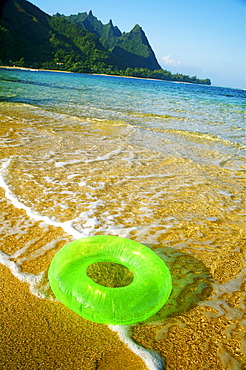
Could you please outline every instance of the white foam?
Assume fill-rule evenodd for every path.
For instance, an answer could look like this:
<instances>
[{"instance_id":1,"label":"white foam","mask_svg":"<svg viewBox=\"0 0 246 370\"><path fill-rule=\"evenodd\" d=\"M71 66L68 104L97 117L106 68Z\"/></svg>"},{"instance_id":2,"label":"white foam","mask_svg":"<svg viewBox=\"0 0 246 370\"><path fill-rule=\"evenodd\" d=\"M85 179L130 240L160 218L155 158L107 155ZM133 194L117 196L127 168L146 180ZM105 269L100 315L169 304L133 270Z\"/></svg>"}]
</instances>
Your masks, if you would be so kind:
<instances>
[{"instance_id":1,"label":"white foam","mask_svg":"<svg viewBox=\"0 0 246 370\"><path fill-rule=\"evenodd\" d=\"M205 307L210 307L216 310L218 312L206 312L205 315L209 317L219 317L225 315L231 320L236 320L234 319L242 320L245 314L246 306L244 302L245 296L245 292L240 302L240 308L234 307L230 307L227 302L225 298L221 298L225 292L231 295L235 292L241 291L241 285L245 279L246 267L241 272L236 278L233 278L223 284L212 283L213 288L213 292L209 299L205 301L199 302L199 305Z\"/></svg>"},{"instance_id":2,"label":"white foam","mask_svg":"<svg viewBox=\"0 0 246 370\"><path fill-rule=\"evenodd\" d=\"M80 163L84 163L88 164L89 163L93 163L108 160L112 158L116 155L120 153L123 150L120 148L118 148L114 150L110 152L109 152L102 156L98 156L94 158L90 159L81 159L81 156L80 159L74 159L67 161L65 161L55 162L55 167L63 167L67 165L77 164Z\"/></svg>"},{"instance_id":3,"label":"white foam","mask_svg":"<svg viewBox=\"0 0 246 370\"><path fill-rule=\"evenodd\" d=\"M127 345L129 349L140 357L148 368L150 370L163 370L164 368L164 362L162 358L156 352L148 350L132 341L130 337L130 327L128 326L113 325L109 325L109 328L113 331L117 332L118 335L121 340L122 341Z\"/></svg>"},{"instance_id":4,"label":"white foam","mask_svg":"<svg viewBox=\"0 0 246 370\"><path fill-rule=\"evenodd\" d=\"M233 194L223 190L217 190L217 193L223 195L227 197L229 197L233 196Z\"/></svg>"},{"instance_id":5,"label":"white foam","mask_svg":"<svg viewBox=\"0 0 246 370\"><path fill-rule=\"evenodd\" d=\"M72 174L67 176L67 179L72 179L76 177L80 177L82 175L80 174L76 173L78 174Z\"/></svg>"},{"instance_id":6,"label":"white foam","mask_svg":"<svg viewBox=\"0 0 246 370\"><path fill-rule=\"evenodd\" d=\"M83 237L83 233L79 232L72 227L74 220L69 220L65 222L61 222L54 220L47 216L43 216L33 211L32 210L31 208L26 206L17 199L12 193L8 186L5 182L3 178L3 175L6 170L6 169L10 163L10 159L2 164L2 167L0 171L0 187L1 187L5 190L5 194L6 196L12 203L16 208L25 210L26 214L32 219L36 221L42 221L46 223L47 225L51 225L57 227L61 227L67 233L77 239Z\"/></svg>"},{"instance_id":7,"label":"white foam","mask_svg":"<svg viewBox=\"0 0 246 370\"><path fill-rule=\"evenodd\" d=\"M49 183L53 183L54 182L54 178L52 178L48 176L44 176L43 179L47 181ZM29 177L33 175L27 174L28 177L29 175Z\"/></svg>"},{"instance_id":8,"label":"white foam","mask_svg":"<svg viewBox=\"0 0 246 370\"><path fill-rule=\"evenodd\" d=\"M65 240L65 238L61 236L57 237L59 238L54 239L50 242L46 244L42 247L37 250L34 251L27 256L29 257L26 257L18 258L18 263L20 264L27 260L30 261L31 261L43 255L49 250L53 249L55 246L57 242ZM19 257L21 254L18 255L18 256ZM10 257L13 258L13 256Z\"/></svg>"},{"instance_id":9,"label":"white foam","mask_svg":"<svg viewBox=\"0 0 246 370\"><path fill-rule=\"evenodd\" d=\"M63 161L59 162L55 162L55 167L62 167L66 165L76 164L79 163L84 162L84 161L80 159L81 160L79 160L73 159L75 160L65 161L67 162Z\"/></svg>"},{"instance_id":10,"label":"white foam","mask_svg":"<svg viewBox=\"0 0 246 370\"><path fill-rule=\"evenodd\" d=\"M28 283L30 287L30 290L32 293L40 298L45 298L45 294L43 294L36 289L35 290L35 285L37 285L41 281L43 277L43 273L36 275L29 273L25 273L21 272L21 268L13 261L11 261L9 256L1 251L0 252L0 263L5 266L9 268L13 275L19 280L25 283Z\"/></svg>"},{"instance_id":11,"label":"white foam","mask_svg":"<svg viewBox=\"0 0 246 370\"><path fill-rule=\"evenodd\" d=\"M23 254L24 254L31 244L36 243L34 242L39 240L39 237L35 237L37 238L34 238L30 240L25 243L24 247L21 248L15 251L10 257L10 258L15 259L22 255Z\"/></svg>"},{"instance_id":12,"label":"white foam","mask_svg":"<svg viewBox=\"0 0 246 370\"><path fill-rule=\"evenodd\" d=\"M87 182L85 181L81 181L77 184L80 186L86 186Z\"/></svg>"}]
</instances>

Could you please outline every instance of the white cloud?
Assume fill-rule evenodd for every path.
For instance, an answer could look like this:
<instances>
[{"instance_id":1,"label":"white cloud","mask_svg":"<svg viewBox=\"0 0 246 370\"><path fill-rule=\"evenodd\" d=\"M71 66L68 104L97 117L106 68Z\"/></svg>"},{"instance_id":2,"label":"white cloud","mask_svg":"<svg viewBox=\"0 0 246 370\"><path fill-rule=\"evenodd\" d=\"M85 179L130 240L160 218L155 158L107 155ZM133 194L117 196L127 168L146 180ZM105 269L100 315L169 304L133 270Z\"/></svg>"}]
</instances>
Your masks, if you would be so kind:
<instances>
[{"instance_id":1,"label":"white cloud","mask_svg":"<svg viewBox=\"0 0 246 370\"><path fill-rule=\"evenodd\" d=\"M181 65L181 62L180 61L176 61L169 56L171 55L166 55L168 56L165 56L161 59L163 60L165 64L174 65Z\"/></svg>"}]
</instances>

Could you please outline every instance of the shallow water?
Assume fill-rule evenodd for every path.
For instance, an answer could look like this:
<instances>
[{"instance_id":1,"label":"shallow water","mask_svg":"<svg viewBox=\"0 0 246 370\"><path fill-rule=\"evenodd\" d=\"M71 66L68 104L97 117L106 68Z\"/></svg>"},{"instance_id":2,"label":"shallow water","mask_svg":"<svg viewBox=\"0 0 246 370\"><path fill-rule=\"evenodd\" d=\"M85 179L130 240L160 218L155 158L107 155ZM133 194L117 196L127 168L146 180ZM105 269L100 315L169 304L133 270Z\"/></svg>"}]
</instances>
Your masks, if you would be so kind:
<instances>
[{"instance_id":1,"label":"shallow water","mask_svg":"<svg viewBox=\"0 0 246 370\"><path fill-rule=\"evenodd\" d=\"M131 238L151 247L166 262L172 273L174 289L169 301L158 314L132 329L134 340L146 347L159 350L166 359L170 369L186 368L185 361L193 360L192 368L240 369L245 360L243 344L245 325L245 167L245 121L246 91L235 89L126 78L34 71L0 70L1 97L0 102L1 135L0 140L1 184L4 190L1 194L1 262L10 267L13 273L21 279L29 282L34 293L51 298L46 279L49 262L56 251L70 240L88 235L107 234ZM190 343L195 345L194 349L172 357L177 343L182 347L187 341L188 331L197 337ZM174 329L184 333L179 337ZM210 346L212 342L216 343L216 348ZM180 355L183 359L175 363ZM205 329L211 328L210 335ZM170 349L166 346L167 339Z\"/></svg>"}]
</instances>

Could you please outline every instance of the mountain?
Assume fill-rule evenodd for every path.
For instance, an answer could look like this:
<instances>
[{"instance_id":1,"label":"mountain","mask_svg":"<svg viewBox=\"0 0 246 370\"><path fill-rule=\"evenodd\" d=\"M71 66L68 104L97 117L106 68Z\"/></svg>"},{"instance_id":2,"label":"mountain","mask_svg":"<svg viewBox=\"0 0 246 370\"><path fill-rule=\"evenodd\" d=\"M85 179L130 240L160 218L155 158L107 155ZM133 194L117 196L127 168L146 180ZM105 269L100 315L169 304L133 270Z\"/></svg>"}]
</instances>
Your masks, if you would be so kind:
<instances>
[{"instance_id":1,"label":"mountain","mask_svg":"<svg viewBox=\"0 0 246 370\"><path fill-rule=\"evenodd\" d=\"M79 13L76 15L71 15L65 18L74 23L80 25L85 29L95 34L99 39L103 46L110 50L113 54L127 63L128 67L134 68L137 67L147 68L151 70L161 69L159 64L152 49L144 32L138 24L128 33L122 33L117 26L114 26L112 20L110 19L109 23L105 25L94 16L90 10L89 14L85 13ZM58 13L57 16L61 16Z\"/></svg>"},{"instance_id":2,"label":"mountain","mask_svg":"<svg viewBox=\"0 0 246 370\"><path fill-rule=\"evenodd\" d=\"M161 68L158 63L145 35L141 28L137 26L129 33L124 34L110 21L107 25L103 25L99 20L90 13L80 13L76 16L65 17L58 14L55 16L50 16L26 0L6 0L2 9L0 28L0 58L3 63L9 63L9 61L14 61L18 63L20 59L24 60L25 65L36 67L54 68L57 66L64 66L68 69L91 72L96 72L102 68L109 66L114 69L124 69L128 67L143 67L152 70Z\"/></svg>"},{"instance_id":3,"label":"mountain","mask_svg":"<svg viewBox=\"0 0 246 370\"><path fill-rule=\"evenodd\" d=\"M0 59L2 64L14 64L18 65L21 63L28 67L60 69L83 72L96 72L101 68L105 68L110 65L113 68L127 68L126 62L116 57L108 50L104 47L96 36L78 25L74 24L63 18L51 17L26 0L5 0L1 13L0 28Z\"/></svg>"},{"instance_id":4,"label":"mountain","mask_svg":"<svg viewBox=\"0 0 246 370\"><path fill-rule=\"evenodd\" d=\"M91 11L87 13L81 13L67 17L59 14L50 16L26 0L1 0L0 7L0 65L34 68L40 68L85 73L110 74L167 80L206 84L211 85L210 79L200 80L195 76L191 77L180 74L173 75L168 71L162 69L158 63L145 34L141 27L137 25L128 33L122 33L117 26L113 26L112 19L105 25L94 16Z\"/></svg>"}]
</instances>

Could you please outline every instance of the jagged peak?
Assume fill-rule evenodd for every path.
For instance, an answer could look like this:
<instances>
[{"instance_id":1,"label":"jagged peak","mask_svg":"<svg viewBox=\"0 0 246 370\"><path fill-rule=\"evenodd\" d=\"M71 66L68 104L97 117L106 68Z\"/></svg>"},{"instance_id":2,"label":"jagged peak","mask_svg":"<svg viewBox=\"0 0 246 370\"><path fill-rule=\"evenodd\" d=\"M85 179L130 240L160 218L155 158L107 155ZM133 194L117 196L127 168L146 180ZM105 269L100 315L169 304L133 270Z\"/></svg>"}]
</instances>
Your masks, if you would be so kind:
<instances>
[{"instance_id":1,"label":"jagged peak","mask_svg":"<svg viewBox=\"0 0 246 370\"><path fill-rule=\"evenodd\" d=\"M102 22L99 20L98 19L92 12L92 10L90 10L86 18L89 22L95 22L95 21L101 24L102 26ZM85 14L87 14L86 12Z\"/></svg>"},{"instance_id":2,"label":"jagged peak","mask_svg":"<svg viewBox=\"0 0 246 370\"><path fill-rule=\"evenodd\" d=\"M142 31L143 32L142 28L138 25L140 24L136 24L132 30L132 32L138 31Z\"/></svg>"},{"instance_id":3,"label":"jagged peak","mask_svg":"<svg viewBox=\"0 0 246 370\"><path fill-rule=\"evenodd\" d=\"M74 22L83 25L87 31L94 33L97 36L104 47L111 51L113 55L120 59L125 60L126 63L132 67L140 66L152 69L152 70L161 68L157 61L153 51L143 30L139 24L136 24L131 31L123 34L116 25L115 27L111 18L107 24L104 24L93 15L91 9L88 13L84 13L83 17L70 19Z\"/></svg>"}]
</instances>

